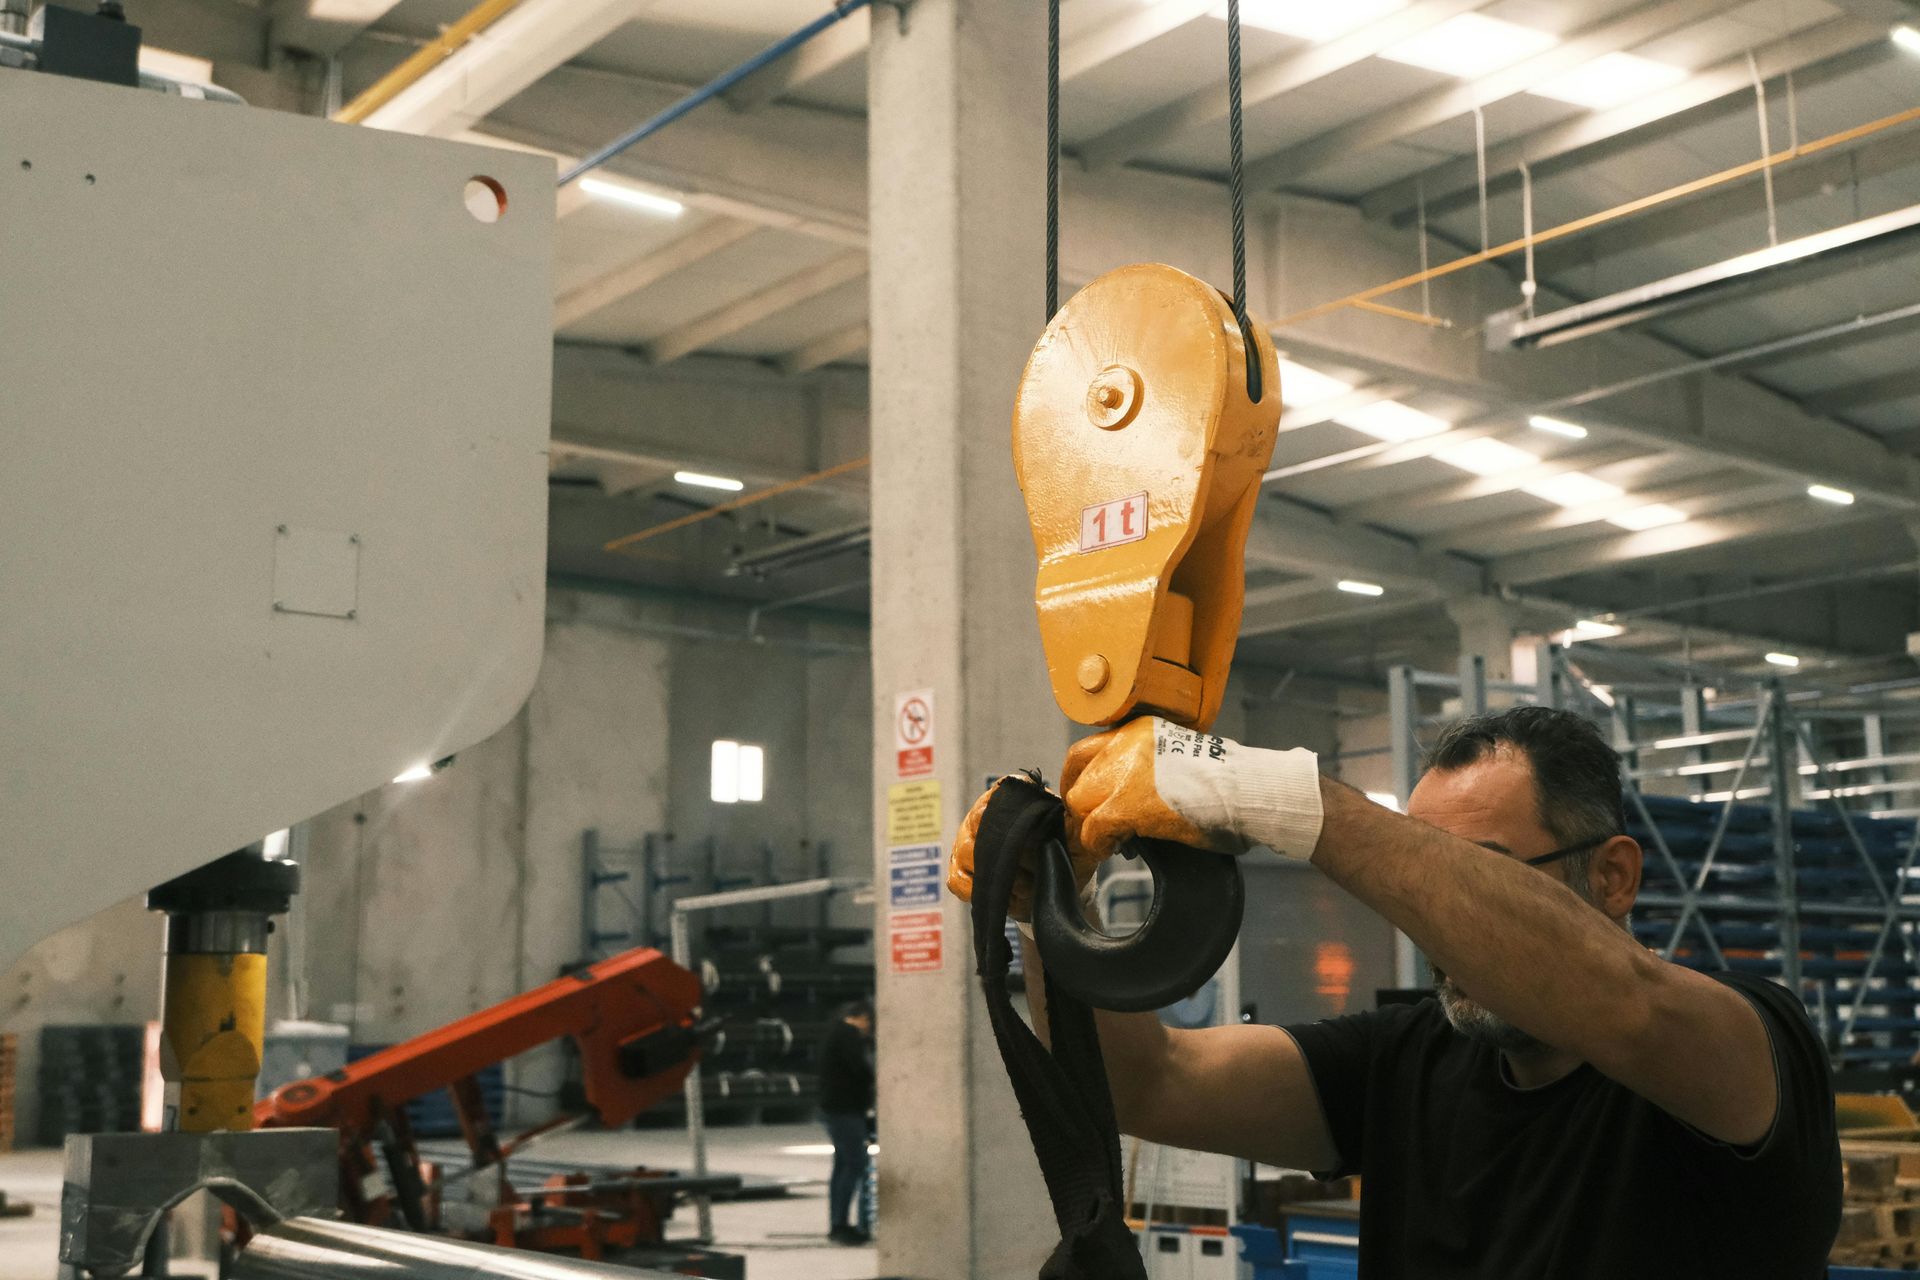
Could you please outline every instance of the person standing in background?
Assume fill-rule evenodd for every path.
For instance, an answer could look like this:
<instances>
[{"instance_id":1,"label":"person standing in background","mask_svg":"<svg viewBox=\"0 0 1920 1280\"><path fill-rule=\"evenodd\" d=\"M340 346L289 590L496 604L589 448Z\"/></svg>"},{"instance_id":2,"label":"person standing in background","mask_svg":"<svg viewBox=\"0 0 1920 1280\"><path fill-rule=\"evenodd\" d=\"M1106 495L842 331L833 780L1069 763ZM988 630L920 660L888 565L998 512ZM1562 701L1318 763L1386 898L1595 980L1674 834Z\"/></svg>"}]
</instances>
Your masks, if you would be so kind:
<instances>
[{"instance_id":1,"label":"person standing in background","mask_svg":"<svg viewBox=\"0 0 1920 1280\"><path fill-rule=\"evenodd\" d=\"M829 1187L830 1239L838 1244L859 1245L870 1243L870 1237L850 1220L868 1169L869 1114L874 1104L875 1071L873 1056L874 1011L871 1002L862 999L845 1006L832 1022L822 1044L819 1063L821 1111L834 1151Z\"/></svg>"}]
</instances>

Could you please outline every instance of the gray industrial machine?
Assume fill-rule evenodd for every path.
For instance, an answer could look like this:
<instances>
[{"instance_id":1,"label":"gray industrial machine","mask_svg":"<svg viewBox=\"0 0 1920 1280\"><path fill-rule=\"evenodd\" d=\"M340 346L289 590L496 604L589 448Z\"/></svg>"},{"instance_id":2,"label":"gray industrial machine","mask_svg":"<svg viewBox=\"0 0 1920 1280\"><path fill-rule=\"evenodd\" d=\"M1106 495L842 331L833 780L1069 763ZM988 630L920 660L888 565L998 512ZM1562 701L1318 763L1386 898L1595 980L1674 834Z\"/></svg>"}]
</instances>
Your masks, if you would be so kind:
<instances>
[{"instance_id":1,"label":"gray industrial machine","mask_svg":"<svg viewBox=\"0 0 1920 1280\"><path fill-rule=\"evenodd\" d=\"M543 639L554 168L541 158L250 109L225 92L139 74L139 32L106 0L97 13L44 8L28 32L0 32L0 435L0 801L12 864L0 903L0 960L75 921L488 736L510 719L532 688ZM232 1207L251 1235L232 1271L238 1278L632 1276L634 1272L333 1222L339 1164L332 1130L95 1135L70 1139L59 1251L63 1276L117 1276L139 1269L168 1211L202 1188ZM186 974L200 954L255 955L245 938L181 928L168 963ZM231 924L216 884L175 915Z\"/></svg>"}]
</instances>

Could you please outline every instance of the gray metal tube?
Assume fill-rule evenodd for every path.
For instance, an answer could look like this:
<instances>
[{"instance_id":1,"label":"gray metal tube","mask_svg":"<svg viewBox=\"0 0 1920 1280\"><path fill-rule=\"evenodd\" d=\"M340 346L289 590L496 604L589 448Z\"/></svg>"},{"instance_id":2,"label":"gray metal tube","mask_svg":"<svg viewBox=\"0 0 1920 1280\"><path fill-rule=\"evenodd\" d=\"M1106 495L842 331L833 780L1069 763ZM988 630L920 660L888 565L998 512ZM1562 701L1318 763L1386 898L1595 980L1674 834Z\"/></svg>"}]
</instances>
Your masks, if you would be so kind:
<instances>
[{"instance_id":1,"label":"gray metal tube","mask_svg":"<svg viewBox=\"0 0 1920 1280\"><path fill-rule=\"evenodd\" d=\"M694 1177L705 1177L708 1172L708 1150L704 1111L704 1094L701 1068L697 1058L683 1083L687 1127L693 1158ZM675 903L670 920L670 938L671 958L683 968L691 968L689 923L683 900ZM698 1238L702 1244L713 1241L711 1196L700 1192L694 1197Z\"/></svg>"},{"instance_id":2,"label":"gray metal tube","mask_svg":"<svg viewBox=\"0 0 1920 1280\"><path fill-rule=\"evenodd\" d=\"M239 1255L229 1273L230 1280L390 1280L397 1275L417 1280L628 1280L646 1276L672 1280L668 1273L605 1264L310 1217L293 1218L257 1235Z\"/></svg>"}]
</instances>

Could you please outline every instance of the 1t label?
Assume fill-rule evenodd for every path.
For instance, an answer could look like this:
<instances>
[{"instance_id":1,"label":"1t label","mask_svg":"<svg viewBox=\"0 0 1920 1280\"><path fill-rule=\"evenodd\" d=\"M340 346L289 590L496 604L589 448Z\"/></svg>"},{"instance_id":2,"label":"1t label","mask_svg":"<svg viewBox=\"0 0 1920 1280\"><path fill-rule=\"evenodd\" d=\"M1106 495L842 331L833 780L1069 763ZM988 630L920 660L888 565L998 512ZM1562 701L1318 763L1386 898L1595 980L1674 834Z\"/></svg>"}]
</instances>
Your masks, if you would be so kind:
<instances>
[{"instance_id":1,"label":"1t label","mask_svg":"<svg viewBox=\"0 0 1920 1280\"><path fill-rule=\"evenodd\" d=\"M1083 508L1079 550L1084 553L1142 540L1147 533L1147 493L1141 493Z\"/></svg>"}]
</instances>

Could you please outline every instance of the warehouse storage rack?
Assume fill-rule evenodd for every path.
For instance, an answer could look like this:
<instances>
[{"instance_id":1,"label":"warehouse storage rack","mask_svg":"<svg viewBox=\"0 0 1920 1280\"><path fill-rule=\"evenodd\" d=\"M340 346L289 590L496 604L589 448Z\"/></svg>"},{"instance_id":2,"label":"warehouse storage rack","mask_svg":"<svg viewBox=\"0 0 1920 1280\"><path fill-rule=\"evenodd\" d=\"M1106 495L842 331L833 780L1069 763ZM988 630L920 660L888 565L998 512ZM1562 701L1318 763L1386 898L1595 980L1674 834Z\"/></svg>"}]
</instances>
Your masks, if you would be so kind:
<instances>
[{"instance_id":1,"label":"warehouse storage rack","mask_svg":"<svg viewBox=\"0 0 1920 1280\"><path fill-rule=\"evenodd\" d=\"M1417 778L1422 738L1445 720L1485 710L1490 700L1567 706L1600 722L1620 754L1628 833L1641 841L1646 857L1642 891L1631 923L1636 936L1666 957L1691 967L1749 972L1776 979L1803 997L1838 1070L1870 1071L1907 1066L1920 1052L1920 935L1914 810L1891 807L1890 796L1920 788L1920 755L1885 751L1887 725L1914 710L1753 677L1702 677L1599 648L1542 644L1536 652L1534 681L1488 682L1483 660L1471 656L1450 676L1397 667L1389 675L1389 709L1395 788L1403 804ZM1445 698L1441 715L1421 714L1421 692ZM1861 754L1835 758L1833 744L1863 745Z\"/></svg>"}]
</instances>

